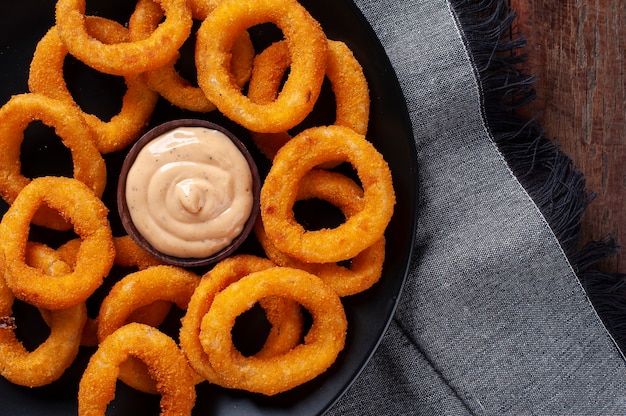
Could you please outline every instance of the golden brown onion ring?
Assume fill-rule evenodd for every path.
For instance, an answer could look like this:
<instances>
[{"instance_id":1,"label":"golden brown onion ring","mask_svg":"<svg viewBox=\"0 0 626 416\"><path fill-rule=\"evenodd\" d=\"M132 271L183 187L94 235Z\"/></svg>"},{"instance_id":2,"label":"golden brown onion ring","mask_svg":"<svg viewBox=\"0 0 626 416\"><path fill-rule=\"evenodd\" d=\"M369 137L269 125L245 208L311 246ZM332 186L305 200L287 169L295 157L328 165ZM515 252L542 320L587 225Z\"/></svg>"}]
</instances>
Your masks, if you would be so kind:
<instances>
[{"instance_id":1,"label":"golden brown onion ring","mask_svg":"<svg viewBox=\"0 0 626 416\"><path fill-rule=\"evenodd\" d=\"M192 19L191 12L185 0L156 0L164 10L165 19L158 28L146 39L132 39L128 42L109 44L102 42L90 35L85 22L85 0L59 0L56 4L56 24L59 35L72 55L94 69L106 73L114 75L125 75L141 73L165 65L175 58L178 50L183 44L190 34L192 25Z\"/></svg>"},{"instance_id":2,"label":"golden brown onion ring","mask_svg":"<svg viewBox=\"0 0 626 416\"><path fill-rule=\"evenodd\" d=\"M87 318L86 304L82 303L63 310L50 311L39 309L42 316L50 329L50 333L46 340L32 351L28 351L10 328L0 328L0 374L9 381L16 384L29 387L37 387L49 384L59 379L73 362L78 352L80 344L80 334ZM55 250L42 244L28 243L27 256L30 266L39 269L51 274L51 278L64 274L69 266L60 260ZM12 292L0 274L0 316L11 316L13 303L15 299ZM0 261L0 270L4 270L4 262Z\"/></svg>"},{"instance_id":3,"label":"golden brown onion ring","mask_svg":"<svg viewBox=\"0 0 626 416\"><path fill-rule=\"evenodd\" d=\"M266 233L270 241L281 251L301 261L309 263L320 263L339 262L353 258L382 238L393 213L395 197L390 170L384 158L365 137L346 127L334 125L307 129L293 138L280 149L265 180L260 196L261 216ZM364 203L363 208L337 227L318 230L307 230L295 220L293 206L297 198L298 188L301 178L309 171L320 164L336 161L345 161L350 163L356 171L364 191L363 199Z\"/></svg>"},{"instance_id":4,"label":"golden brown onion ring","mask_svg":"<svg viewBox=\"0 0 626 416\"><path fill-rule=\"evenodd\" d=\"M93 132L88 126L78 110L71 105L40 94L27 93L14 96L0 108L0 145L3 149L0 153L0 196L11 205L23 187L31 181L21 173L21 163L20 154L25 130L32 121L38 120L48 126L53 127L65 146L70 150L72 157L74 178L83 182L99 197L103 194L107 178L105 162L94 144L95 140ZM33 223L55 229L66 229L70 226L55 212L43 206L40 211L33 219Z\"/></svg>"},{"instance_id":5,"label":"golden brown onion ring","mask_svg":"<svg viewBox=\"0 0 626 416\"><path fill-rule=\"evenodd\" d=\"M74 179L62 177L40 177L32 180L19 194L4 216L0 225L0 233L3 237L2 245L6 263L5 280L17 298L40 308L55 310L68 308L83 302L102 284L104 278L112 267L115 253L111 230L107 217L108 209L84 183ZM82 239L75 266L71 273L52 277L43 270L29 266L25 260L29 234L30 222L38 208L44 204L61 213L73 226L74 231Z\"/></svg>"},{"instance_id":6,"label":"golden brown onion ring","mask_svg":"<svg viewBox=\"0 0 626 416\"><path fill-rule=\"evenodd\" d=\"M267 395L273 395L289 390L314 378L328 369L335 361L345 342L347 321L341 300L332 289L315 276L302 270L280 267L274 267L251 274L233 283L216 295L208 312L204 317L201 324L200 340L213 367L227 384L235 388ZM231 334L236 318L250 308L255 302L269 296L279 296L289 298L299 303L311 313L313 322L304 339L303 343L282 354L269 357L243 356L234 346Z\"/></svg>"},{"instance_id":7,"label":"golden brown onion ring","mask_svg":"<svg viewBox=\"0 0 626 416\"><path fill-rule=\"evenodd\" d=\"M158 95L147 86L139 75L129 75L124 77L127 89L123 97L121 111L108 121L101 120L98 116L81 111L86 123L95 131L95 143L100 153L108 153L124 149L136 139L147 125L157 102ZM57 28L53 27L48 32L38 43L30 66L28 84L31 92L40 93L65 102L78 106L68 89L64 76L63 67L68 51L58 34ZM93 16L87 16L85 21L88 33L105 44L111 44L123 42L129 39L128 30L118 23L104 18Z\"/></svg>"},{"instance_id":8,"label":"golden brown onion ring","mask_svg":"<svg viewBox=\"0 0 626 416\"><path fill-rule=\"evenodd\" d=\"M275 267L275 264L267 259L249 255L238 255L226 259L216 264L214 268L202 277L201 281L189 302L186 314L182 319L182 325L179 336L181 348L187 357L190 364L199 374L211 383L227 387L228 385L213 368L200 342L199 336L202 319L210 308L215 295L232 283L253 272ZM284 353L299 344L303 330L303 319L299 306L294 302L281 298L272 297L261 300L261 304L272 327L263 348L255 355L259 357L268 357Z\"/></svg>"},{"instance_id":9,"label":"golden brown onion ring","mask_svg":"<svg viewBox=\"0 0 626 416\"><path fill-rule=\"evenodd\" d=\"M357 255L348 267L335 263L306 263L295 259L278 250L268 239L263 228L262 220L258 220L255 225L255 233L267 256L277 265L301 269L317 276L336 291L338 295L342 297L356 294L368 289L380 279L385 255L385 241L384 236ZM346 218L356 214L364 207L363 190L354 181L342 174L316 169L307 173L302 179L299 185L297 200L320 199L326 201L339 208Z\"/></svg>"},{"instance_id":10,"label":"golden brown onion ring","mask_svg":"<svg viewBox=\"0 0 626 416\"><path fill-rule=\"evenodd\" d=\"M90 359L79 383L78 400L78 416L105 415L108 403L114 398L120 365L130 357L135 357L145 363L151 376L155 379L158 392L162 395L160 403L161 415L179 416L184 415L191 415L191 411L195 404L196 395L192 372L184 356L173 339L156 329L147 325L136 323L130 323L118 329L104 340Z\"/></svg>"},{"instance_id":11,"label":"golden brown onion ring","mask_svg":"<svg viewBox=\"0 0 626 416\"><path fill-rule=\"evenodd\" d=\"M353 128L358 134L366 135L368 127L370 105L369 88L362 68L347 45L341 41L328 40L328 55L325 73L335 97L336 107L336 115L335 124ZM291 63L288 46L285 41L279 41L269 46L255 57L252 74L248 89L248 96L252 101L263 104L273 102L278 95L284 75ZM264 133L252 132L252 137L257 147L271 160L280 148L292 137L288 132L270 133Z\"/></svg>"},{"instance_id":12,"label":"golden brown onion ring","mask_svg":"<svg viewBox=\"0 0 626 416\"><path fill-rule=\"evenodd\" d=\"M199 85L206 95L226 116L250 130L260 132L276 132L285 131L301 122L311 111L320 93L326 66L327 40L318 22L296 0L224 0L211 12L201 25L197 33L196 58ZM282 30L291 53L292 60L290 74L276 100L266 104L257 104L241 93L239 86L233 81L230 71L230 59L233 46L238 37L250 27L261 23L272 23Z\"/></svg>"}]
</instances>

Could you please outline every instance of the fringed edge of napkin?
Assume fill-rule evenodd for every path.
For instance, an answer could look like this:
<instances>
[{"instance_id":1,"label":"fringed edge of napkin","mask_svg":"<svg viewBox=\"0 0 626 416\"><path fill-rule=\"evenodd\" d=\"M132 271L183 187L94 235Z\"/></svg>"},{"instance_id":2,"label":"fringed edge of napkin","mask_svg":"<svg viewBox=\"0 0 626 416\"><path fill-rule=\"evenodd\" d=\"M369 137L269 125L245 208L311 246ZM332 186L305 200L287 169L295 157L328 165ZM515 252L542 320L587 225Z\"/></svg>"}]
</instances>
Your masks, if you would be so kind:
<instances>
[{"instance_id":1,"label":"fringed edge of napkin","mask_svg":"<svg viewBox=\"0 0 626 416\"><path fill-rule=\"evenodd\" d=\"M450 0L459 23L463 29L466 45L471 54L482 90L483 115L496 144L519 181L533 199L551 227L598 314L622 351L626 351L626 276L600 272L592 268L595 264L616 253L617 247L614 239L610 237L580 245L580 224L583 213L596 195L587 191L584 176L574 165L570 157L560 150L557 145L547 138L539 122L518 117L514 111L533 101L537 97L534 88L535 78L525 73L525 57L523 53L526 41L523 35L516 30L514 25L517 15L504 0Z\"/></svg>"}]
</instances>

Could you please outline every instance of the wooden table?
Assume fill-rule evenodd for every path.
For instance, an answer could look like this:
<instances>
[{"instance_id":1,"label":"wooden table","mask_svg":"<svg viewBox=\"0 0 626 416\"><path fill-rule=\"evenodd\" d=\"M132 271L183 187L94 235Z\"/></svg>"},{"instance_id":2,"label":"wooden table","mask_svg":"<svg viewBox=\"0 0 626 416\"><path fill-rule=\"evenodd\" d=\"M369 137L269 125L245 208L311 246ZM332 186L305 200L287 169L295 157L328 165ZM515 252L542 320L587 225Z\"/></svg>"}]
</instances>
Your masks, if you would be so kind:
<instances>
[{"instance_id":1,"label":"wooden table","mask_svg":"<svg viewBox=\"0 0 626 416\"><path fill-rule=\"evenodd\" d=\"M622 0L509 0L512 8L518 12L517 27L529 41L526 50L529 72L537 77L536 87L538 98L534 103L523 110L525 116L532 117L537 115L549 138L555 141L573 159L574 163L585 175L588 189L598 194L583 217L581 241L596 239L611 234L622 246L617 255L601 263L599 267L603 271L626 273L626 2Z\"/></svg>"}]
</instances>

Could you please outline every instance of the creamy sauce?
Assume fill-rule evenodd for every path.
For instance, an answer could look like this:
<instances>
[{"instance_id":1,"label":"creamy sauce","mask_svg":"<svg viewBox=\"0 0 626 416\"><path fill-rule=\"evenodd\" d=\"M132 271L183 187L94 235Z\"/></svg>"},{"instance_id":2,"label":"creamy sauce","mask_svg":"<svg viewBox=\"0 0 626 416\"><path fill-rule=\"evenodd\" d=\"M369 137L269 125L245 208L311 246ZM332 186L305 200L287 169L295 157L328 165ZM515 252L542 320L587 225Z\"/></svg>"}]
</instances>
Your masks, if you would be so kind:
<instances>
[{"instance_id":1,"label":"creamy sauce","mask_svg":"<svg viewBox=\"0 0 626 416\"><path fill-rule=\"evenodd\" d=\"M203 258L215 253L227 246L241 233L250 214L253 203L251 171L245 157L228 137L219 131L202 127L186 127L175 129L156 138L141 149L128 172L126 187L126 199L132 221L139 232L156 250L172 256L184 258Z\"/></svg>"}]
</instances>

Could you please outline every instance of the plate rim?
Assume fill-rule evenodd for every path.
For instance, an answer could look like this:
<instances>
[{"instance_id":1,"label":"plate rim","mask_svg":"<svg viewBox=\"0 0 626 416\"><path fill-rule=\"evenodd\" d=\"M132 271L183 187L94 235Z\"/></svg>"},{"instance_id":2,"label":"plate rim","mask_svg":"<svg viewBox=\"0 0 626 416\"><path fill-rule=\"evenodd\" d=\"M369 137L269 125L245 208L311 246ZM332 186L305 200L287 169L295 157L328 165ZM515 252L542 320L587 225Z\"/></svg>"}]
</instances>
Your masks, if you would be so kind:
<instances>
[{"instance_id":1,"label":"plate rim","mask_svg":"<svg viewBox=\"0 0 626 416\"><path fill-rule=\"evenodd\" d=\"M377 44L371 49L376 49L379 53L379 58L383 58L384 62L380 64L392 73L391 81L394 86L392 93L398 96L397 99L401 101L401 122L410 134L407 144L411 151L410 157L413 169L405 174L410 175L415 186L413 200L411 220L409 235L414 236L416 231L419 215L417 207L418 191L418 174L417 151L414 136L414 132L401 86L390 60L378 36L353 0L342 0L341 4L350 10L353 17L361 22L360 28L366 32L370 42ZM398 290L384 325L380 327L375 341L371 346L368 354L364 355L357 370L353 372L348 382L343 385L326 405L322 406L320 411L315 414L323 414L329 411L346 393L359 377L379 347L390 326L404 290L409 273L415 248L414 238L410 238L404 257L404 270L398 272L396 279L399 279ZM334 4L339 3L332 0L326 0L320 3ZM302 0L301 3L305 3L316 0Z\"/></svg>"}]
</instances>

